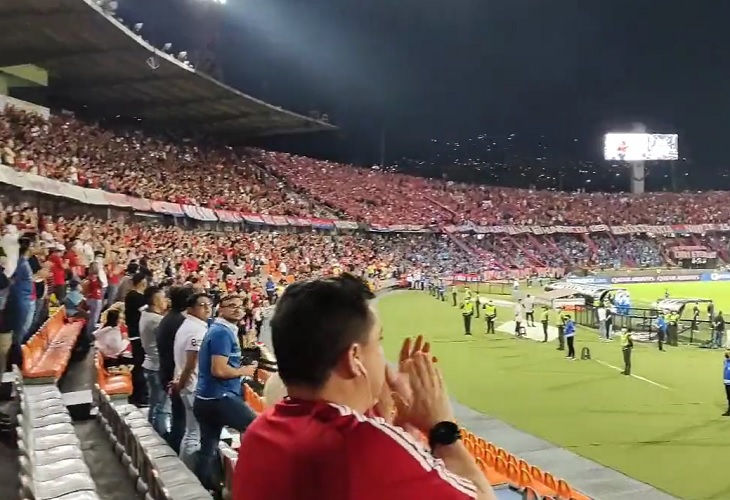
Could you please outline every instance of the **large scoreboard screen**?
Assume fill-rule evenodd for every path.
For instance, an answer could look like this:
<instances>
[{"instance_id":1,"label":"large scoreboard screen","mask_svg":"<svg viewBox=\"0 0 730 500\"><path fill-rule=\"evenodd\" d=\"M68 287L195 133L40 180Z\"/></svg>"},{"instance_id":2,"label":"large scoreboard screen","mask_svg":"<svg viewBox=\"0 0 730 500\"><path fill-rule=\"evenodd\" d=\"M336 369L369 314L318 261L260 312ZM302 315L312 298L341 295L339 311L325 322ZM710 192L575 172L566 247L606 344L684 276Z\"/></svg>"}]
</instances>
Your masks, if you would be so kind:
<instances>
[{"instance_id":1,"label":"large scoreboard screen","mask_svg":"<svg viewBox=\"0 0 730 500\"><path fill-rule=\"evenodd\" d=\"M605 160L634 162L656 160L678 160L678 134L617 133L607 133L604 138L604 156Z\"/></svg>"}]
</instances>

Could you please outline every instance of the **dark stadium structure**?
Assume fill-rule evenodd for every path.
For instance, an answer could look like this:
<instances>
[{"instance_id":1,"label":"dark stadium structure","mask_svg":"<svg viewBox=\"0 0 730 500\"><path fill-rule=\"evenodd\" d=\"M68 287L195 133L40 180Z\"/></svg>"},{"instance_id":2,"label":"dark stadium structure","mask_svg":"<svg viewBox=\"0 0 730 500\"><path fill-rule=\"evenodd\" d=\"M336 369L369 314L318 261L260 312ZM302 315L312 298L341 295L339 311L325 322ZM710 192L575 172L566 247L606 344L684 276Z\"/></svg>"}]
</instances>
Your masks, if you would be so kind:
<instances>
[{"instance_id":1,"label":"dark stadium structure","mask_svg":"<svg viewBox=\"0 0 730 500\"><path fill-rule=\"evenodd\" d=\"M49 91L51 95L85 108L98 117L119 117L142 120L159 128L180 128L181 124L191 123L190 130L223 138L242 136L253 137L337 130L331 124L281 109L244 94L188 67L173 57L151 46L117 20L105 15L99 6L87 0L9 0L0 3L0 67L30 64L43 68L49 75ZM153 57L155 69L146 61Z\"/></svg>"}]
</instances>

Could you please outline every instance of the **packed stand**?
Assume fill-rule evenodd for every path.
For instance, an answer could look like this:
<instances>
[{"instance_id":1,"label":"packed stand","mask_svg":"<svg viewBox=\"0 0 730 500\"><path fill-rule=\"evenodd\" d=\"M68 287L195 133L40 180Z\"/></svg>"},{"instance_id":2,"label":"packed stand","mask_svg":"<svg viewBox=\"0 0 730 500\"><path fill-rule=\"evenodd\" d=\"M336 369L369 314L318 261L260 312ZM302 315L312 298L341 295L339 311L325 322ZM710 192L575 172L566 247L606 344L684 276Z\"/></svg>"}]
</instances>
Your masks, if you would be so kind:
<instances>
[{"instance_id":1,"label":"packed stand","mask_svg":"<svg viewBox=\"0 0 730 500\"><path fill-rule=\"evenodd\" d=\"M244 154L239 154L230 148L198 145L185 141L174 142L148 136L133 130L114 132L66 115L53 116L47 121L41 116L8 107L0 110L0 159L3 164L21 170L77 185L141 198L252 213L304 216L317 214L318 209L298 196L293 195L283 188L281 181L265 174Z\"/></svg>"},{"instance_id":2,"label":"packed stand","mask_svg":"<svg viewBox=\"0 0 730 500\"><path fill-rule=\"evenodd\" d=\"M438 226L466 221L478 225L561 225L690 224L723 223L730 219L730 207L724 192L690 193L647 193L640 195L608 193L570 193L469 185L363 168L288 154L251 149L239 150L188 141L170 141L129 130L114 132L67 115L53 116L48 122L40 116L8 107L0 112L0 156L3 164L25 171L75 184L148 199L262 214L330 217L335 213L374 225L409 224Z\"/></svg>"},{"instance_id":3,"label":"packed stand","mask_svg":"<svg viewBox=\"0 0 730 500\"><path fill-rule=\"evenodd\" d=\"M270 169L319 201L359 219L378 224L441 224L468 221L482 226L503 225L562 225L689 224L722 223L730 218L726 192L692 193L646 193L640 196L618 193L572 193L480 186L414 177L402 174L362 168L283 153L268 153Z\"/></svg>"}]
</instances>

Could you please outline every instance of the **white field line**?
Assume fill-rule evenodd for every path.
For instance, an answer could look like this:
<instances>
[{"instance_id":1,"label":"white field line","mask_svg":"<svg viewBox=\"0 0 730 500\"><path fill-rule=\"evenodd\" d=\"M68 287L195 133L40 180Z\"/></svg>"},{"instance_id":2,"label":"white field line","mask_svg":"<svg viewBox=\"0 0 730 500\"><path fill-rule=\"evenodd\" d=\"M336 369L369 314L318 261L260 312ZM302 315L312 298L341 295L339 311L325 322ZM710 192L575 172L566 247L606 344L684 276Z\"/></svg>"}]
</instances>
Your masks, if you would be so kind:
<instances>
[{"instance_id":1,"label":"white field line","mask_svg":"<svg viewBox=\"0 0 730 500\"><path fill-rule=\"evenodd\" d=\"M632 374L630 376L639 380L641 380L655 386L666 390L670 390L670 388L666 386L641 376ZM623 372L623 369L605 362L597 359L595 359L596 362L602 365L620 372Z\"/></svg>"}]
</instances>

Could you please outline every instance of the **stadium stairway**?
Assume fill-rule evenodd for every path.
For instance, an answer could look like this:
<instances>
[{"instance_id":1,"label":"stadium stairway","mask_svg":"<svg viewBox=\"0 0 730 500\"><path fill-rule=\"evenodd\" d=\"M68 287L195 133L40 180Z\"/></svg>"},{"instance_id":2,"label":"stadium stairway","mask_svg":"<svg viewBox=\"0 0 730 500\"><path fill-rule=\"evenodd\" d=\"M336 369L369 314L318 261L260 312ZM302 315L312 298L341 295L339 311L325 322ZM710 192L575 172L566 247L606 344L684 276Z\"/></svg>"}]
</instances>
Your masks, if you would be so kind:
<instances>
[{"instance_id":1,"label":"stadium stairway","mask_svg":"<svg viewBox=\"0 0 730 500\"><path fill-rule=\"evenodd\" d=\"M92 391L96 381L96 371L94 365L94 352L83 345L82 336L83 323L67 322L62 308L54 313L24 348L26 360L31 359L21 372L17 369L3 380L13 380L14 398L2 406L4 410L17 418L17 452L10 446L0 448L1 477L11 470L20 481L7 480L0 483L0 498L7 500L34 498L38 500L61 498L65 500L120 500L138 497L134 483L117 457L101 426L92 418L94 414Z\"/></svg>"}]
</instances>

